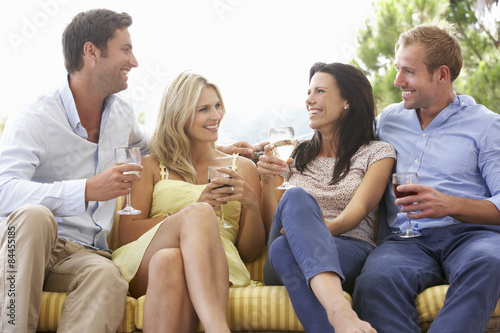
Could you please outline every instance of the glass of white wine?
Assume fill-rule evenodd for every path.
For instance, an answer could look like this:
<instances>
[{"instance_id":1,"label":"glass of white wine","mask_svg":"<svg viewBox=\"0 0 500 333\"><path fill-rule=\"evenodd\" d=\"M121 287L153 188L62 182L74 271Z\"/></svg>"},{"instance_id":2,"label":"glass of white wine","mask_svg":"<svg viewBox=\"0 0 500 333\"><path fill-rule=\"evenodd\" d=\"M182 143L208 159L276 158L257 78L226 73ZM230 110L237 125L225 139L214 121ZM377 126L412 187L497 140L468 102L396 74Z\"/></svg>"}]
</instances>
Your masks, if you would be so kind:
<instances>
[{"instance_id":1,"label":"glass of white wine","mask_svg":"<svg viewBox=\"0 0 500 333\"><path fill-rule=\"evenodd\" d=\"M295 144L295 138L294 131L293 127L272 127L269 131L269 138L270 144L274 145L273 153L277 157L286 162L290 157L293 151ZM283 178L283 183L275 189L282 189L286 190L295 186L291 184L286 180L287 172L285 171Z\"/></svg>"},{"instance_id":2,"label":"glass of white wine","mask_svg":"<svg viewBox=\"0 0 500 333\"><path fill-rule=\"evenodd\" d=\"M114 165L131 164L141 164L141 153L139 147L119 147L114 150ZM129 193L126 198L126 206L121 210L116 213L123 215L133 215L141 213L141 211L133 208L131 205L131 194ZM123 174L138 174L140 171L128 171Z\"/></svg>"}]
</instances>

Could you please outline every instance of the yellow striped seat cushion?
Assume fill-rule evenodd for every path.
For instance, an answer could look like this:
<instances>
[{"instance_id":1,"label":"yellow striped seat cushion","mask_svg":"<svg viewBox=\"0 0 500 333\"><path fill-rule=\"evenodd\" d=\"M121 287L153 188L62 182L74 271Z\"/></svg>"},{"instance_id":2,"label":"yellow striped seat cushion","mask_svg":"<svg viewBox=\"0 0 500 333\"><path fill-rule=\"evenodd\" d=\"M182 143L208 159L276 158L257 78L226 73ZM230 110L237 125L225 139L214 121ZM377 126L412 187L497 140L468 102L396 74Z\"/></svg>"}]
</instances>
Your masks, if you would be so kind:
<instances>
[{"instance_id":1,"label":"yellow striped seat cushion","mask_svg":"<svg viewBox=\"0 0 500 333\"><path fill-rule=\"evenodd\" d=\"M426 332L432 322L444 304L445 298L449 285L440 285L428 288L418 295L416 299L416 307L419 314L419 323L423 329L423 332ZM500 301L499 301L489 322L488 329L496 329L500 328Z\"/></svg>"},{"instance_id":2,"label":"yellow striped seat cushion","mask_svg":"<svg viewBox=\"0 0 500 333\"><path fill-rule=\"evenodd\" d=\"M230 288L227 312L227 320L232 331L252 331L271 330L294 331L303 332L304 330L296 316L286 290L285 286L258 286L256 287ZM143 314L145 295L137 300L135 322L138 329L143 329ZM349 294L344 293L345 297L352 303L352 300ZM198 331L203 333L203 328L201 324Z\"/></svg>"},{"instance_id":3,"label":"yellow striped seat cushion","mask_svg":"<svg viewBox=\"0 0 500 333\"><path fill-rule=\"evenodd\" d=\"M257 287L230 288L229 293L228 306L226 315L231 330L234 331L291 331L304 332L303 328L295 314L287 292L285 286L255 286ZM263 269L266 257L266 251L265 248L258 259L251 263L246 263L252 279L255 281L263 282ZM144 300L144 296L137 299L135 322L138 329L143 329L143 318ZM344 295L352 305L352 297L344 291ZM203 326L200 324L198 331L203 332Z\"/></svg>"},{"instance_id":4,"label":"yellow striped seat cushion","mask_svg":"<svg viewBox=\"0 0 500 333\"><path fill-rule=\"evenodd\" d=\"M67 295L66 293L46 292L42 292L42 303L39 320L38 331L56 331L58 326L59 319L62 309L63 303Z\"/></svg>"},{"instance_id":5,"label":"yellow striped seat cushion","mask_svg":"<svg viewBox=\"0 0 500 333\"><path fill-rule=\"evenodd\" d=\"M266 259L267 251L266 247L265 247L262 252L258 259L251 263L245 263L246 266L249 272L252 279L252 280L256 281L263 282L264 280L263 272Z\"/></svg>"},{"instance_id":6,"label":"yellow striped seat cushion","mask_svg":"<svg viewBox=\"0 0 500 333\"><path fill-rule=\"evenodd\" d=\"M46 292L42 292L42 303L38 327L37 331L43 332L48 331L56 331L58 326L60 314L61 314L63 303L67 295L66 293ZM135 329L134 315L135 315L136 300L131 297L127 297L125 312L125 314L118 332L133 332Z\"/></svg>"}]
</instances>

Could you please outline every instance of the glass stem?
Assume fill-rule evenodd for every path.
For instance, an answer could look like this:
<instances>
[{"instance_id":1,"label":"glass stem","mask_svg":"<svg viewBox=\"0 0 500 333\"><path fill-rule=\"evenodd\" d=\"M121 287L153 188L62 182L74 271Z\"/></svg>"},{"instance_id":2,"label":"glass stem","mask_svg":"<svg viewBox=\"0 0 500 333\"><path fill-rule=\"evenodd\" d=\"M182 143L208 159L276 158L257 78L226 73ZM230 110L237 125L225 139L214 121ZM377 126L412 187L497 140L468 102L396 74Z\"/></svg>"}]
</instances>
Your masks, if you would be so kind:
<instances>
[{"instance_id":1,"label":"glass stem","mask_svg":"<svg viewBox=\"0 0 500 333\"><path fill-rule=\"evenodd\" d=\"M127 201L126 208L131 208L131 193L128 193L127 196Z\"/></svg>"}]
</instances>

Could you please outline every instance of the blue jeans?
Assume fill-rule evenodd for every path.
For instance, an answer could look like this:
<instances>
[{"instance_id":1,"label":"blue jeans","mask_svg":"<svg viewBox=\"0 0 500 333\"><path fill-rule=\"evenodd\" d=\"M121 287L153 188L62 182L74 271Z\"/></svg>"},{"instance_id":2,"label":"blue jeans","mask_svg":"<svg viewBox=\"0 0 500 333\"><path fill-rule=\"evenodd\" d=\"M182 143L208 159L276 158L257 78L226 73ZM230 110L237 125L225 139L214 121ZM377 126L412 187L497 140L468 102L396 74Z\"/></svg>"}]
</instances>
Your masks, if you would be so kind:
<instances>
[{"instance_id":1,"label":"blue jeans","mask_svg":"<svg viewBox=\"0 0 500 333\"><path fill-rule=\"evenodd\" d=\"M264 277L266 285L285 285L297 316L307 332L312 333L316 332L321 333L334 331L328 320L326 312L310 288L309 283L310 279L320 273L327 272L333 272L339 275L343 281L343 288L347 291L353 291L354 281L360 272L367 256L373 250L373 246L367 242L347 237L333 237L322 220L321 210L315 198L298 186L287 190L283 196L276 210L270 232L267 259L264 271ZM282 227L285 231L285 235L279 234Z\"/></svg>"},{"instance_id":2,"label":"blue jeans","mask_svg":"<svg viewBox=\"0 0 500 333\"><path fill-rule=\"evenodd\" d=\"M391 235L369 255L362 272L357 280L353 297L356 310L361 319L368 321L378 332L421 332L418 323L418 315L415 305L415 297L426 288L442 284L450 284L444 305L435 319L429 331L430 333L463 332L484 332L500 296L500 227L464 224L422 230L422 236L418 238L404 239Z\"/></svg>"}]
</instances>

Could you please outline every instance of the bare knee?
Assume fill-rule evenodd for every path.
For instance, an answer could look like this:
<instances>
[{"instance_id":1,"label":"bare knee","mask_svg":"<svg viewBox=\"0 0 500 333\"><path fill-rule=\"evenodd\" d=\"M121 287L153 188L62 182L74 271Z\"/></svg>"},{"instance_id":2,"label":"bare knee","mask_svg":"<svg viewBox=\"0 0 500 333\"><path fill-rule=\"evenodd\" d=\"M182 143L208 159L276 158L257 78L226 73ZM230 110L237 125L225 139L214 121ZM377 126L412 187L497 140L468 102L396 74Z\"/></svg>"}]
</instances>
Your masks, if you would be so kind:
<instances>
[{"instance_id":1,"label":"bare knee","mask_svg":"<svg viewBox=\"0 0 500 333\"><path fill-rule=\"evenodd\" d=\"M184 281L184 269L181 251L179 248L171 248L169 249L162 249L156 252L151 258L149 264L149 283L161 282L163 284L171 284L178 285L177 283Z\"/></svg>"},{"instance_id":2,"label":"bare knee","mask_svg":"<svg viewBox=\"0 0 500 333\"><path fill-rule=\"evenodd\" d=\"M209 228L216 227L218 223L217 221L217 217L213 208L209 204L201 202L197 202L188 207L185 211L186 217L185 215L186 223L191 224L196 224L192 227L196 226L198 228L201 226L205 226Z\"/></svg>"}]
</instances>

